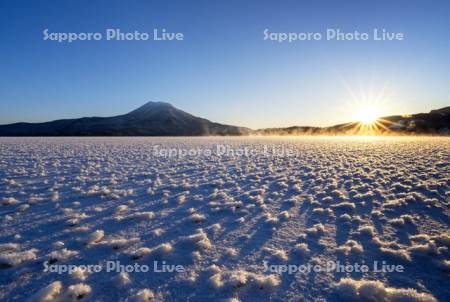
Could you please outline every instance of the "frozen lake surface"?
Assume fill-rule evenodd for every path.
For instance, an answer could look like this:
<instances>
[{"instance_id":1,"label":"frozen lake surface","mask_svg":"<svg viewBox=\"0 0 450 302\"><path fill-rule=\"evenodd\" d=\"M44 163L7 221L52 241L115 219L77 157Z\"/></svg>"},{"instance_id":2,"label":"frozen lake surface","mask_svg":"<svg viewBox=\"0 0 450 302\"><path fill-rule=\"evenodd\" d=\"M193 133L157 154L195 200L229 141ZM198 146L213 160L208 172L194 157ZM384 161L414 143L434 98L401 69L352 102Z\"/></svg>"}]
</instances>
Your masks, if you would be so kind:
<instances>
[{"instance_id":1,"label":"frozen lake surface","mask_svg":"<svg viewBox=\"0 0 450 302\"><path fill-rule=\"evenodd\" d=\"M450 138L0 138L0 301L315 301L449 301L450 245L449 220L450 182ZM123 267L110 267L115 262Z\"/></svg>"}]
</instances>

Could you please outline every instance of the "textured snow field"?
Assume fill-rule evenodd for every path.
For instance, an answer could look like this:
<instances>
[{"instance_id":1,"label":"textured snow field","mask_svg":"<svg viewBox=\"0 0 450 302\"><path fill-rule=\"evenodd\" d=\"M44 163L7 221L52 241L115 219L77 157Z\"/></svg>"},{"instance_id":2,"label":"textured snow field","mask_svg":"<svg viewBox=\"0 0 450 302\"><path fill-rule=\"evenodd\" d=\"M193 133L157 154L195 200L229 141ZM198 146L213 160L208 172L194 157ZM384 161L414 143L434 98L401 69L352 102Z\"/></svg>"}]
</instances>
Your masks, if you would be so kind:
<instances>
[{"instance_id":1,"label":"textured snow field","mask_svg":"<svg viewBox=\"0 0 450 302\"><path fill-rule=\"evenodd\" d=\"M449 203L450 197L450 138L0 138L0 301L450 301ZM184 272L89 272L80 265L102 265L115 259L123 265L148 265L152 270L155 263L181 266ZM346 272L337 270L284 272L282 268L312 265L322 266L330 261L346 264L368 264L369 271ZM374 261L403 266L404 272L373 271ZM70 273L44 272L44 263L51 265L81 266Z\"/></svg>"}]
</instances>

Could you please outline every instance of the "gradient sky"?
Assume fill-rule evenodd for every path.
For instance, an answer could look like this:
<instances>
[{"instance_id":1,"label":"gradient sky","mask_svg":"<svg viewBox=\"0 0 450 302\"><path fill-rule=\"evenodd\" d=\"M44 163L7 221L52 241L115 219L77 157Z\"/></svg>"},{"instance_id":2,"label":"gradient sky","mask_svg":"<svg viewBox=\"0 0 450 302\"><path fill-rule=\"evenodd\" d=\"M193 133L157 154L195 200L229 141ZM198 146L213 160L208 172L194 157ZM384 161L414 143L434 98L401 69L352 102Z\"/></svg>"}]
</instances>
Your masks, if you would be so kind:
<instances>
[{"instance_id":1,"label":"gradient sky","mask_svg":"<svg viewBox=\"0 0 450 302\"><path fill-rule=\"evenodd\" d=\"M38 1L0 0L0 123L23 121L32 122L86 116L109 116L128 112L148 101L165 101L193 114L218 122L246 126L253 128L298 125L327 125L352 120L356 101L380 97L381 114L426 112L432 109L450 105L450 1L407 0L365 1L229 1L169 1L80 0L76 1L46 0ZM44 41L42 32L46 27L52 32L104 32L106 28L119 28L123 31L152 31L154 27L184 33L186 39L181 42L131 41L99 41L64 43ZM323 32L328 28L339 28L344 31L370 32L376 28L405 33L405 41L309 41L286 43L263 41L263 31L266 27L274 32Z\"/></svg>"}]
</instances>

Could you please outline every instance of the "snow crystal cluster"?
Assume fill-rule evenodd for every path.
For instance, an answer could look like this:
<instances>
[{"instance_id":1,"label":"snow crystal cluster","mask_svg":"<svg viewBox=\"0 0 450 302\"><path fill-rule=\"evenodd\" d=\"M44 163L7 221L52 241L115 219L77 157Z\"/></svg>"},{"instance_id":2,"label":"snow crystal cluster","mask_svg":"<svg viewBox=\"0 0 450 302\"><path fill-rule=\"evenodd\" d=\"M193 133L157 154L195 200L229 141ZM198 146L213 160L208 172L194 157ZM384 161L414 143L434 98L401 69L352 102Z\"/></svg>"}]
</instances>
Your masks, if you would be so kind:
<instances>
[{"instance_id":1,"label":"snow crystal cluster","mask_svg":"<svg viewBox=\"0 0 450 302\"><path fill-rule=\"evenodd\" d=\"M446 138L225 138L0 138L0 301L234 301L414 301L429 302L449 300L448 278L450 271L450 139ZM215 149L219 145L238 150L296 150L288 155L254 152L204 156L161 157L151 151L155 145L169 149ZM364 264L371 268L367 271L307 270L299 269L325 265L330 262L345 265ZM151 271L146 273L125 269L104 270L108 262L120 263L124 268L148 266ZM44 270L44 264L48 266L72 266L71 274ZM393 266L402 266L404 271L388 270ZM98 271L87 269L88 265L104 268ZM293 266L298 268L293 272L281 268ZM278 268L267 272L266 267Z\"/></svg>"}]
</instances>

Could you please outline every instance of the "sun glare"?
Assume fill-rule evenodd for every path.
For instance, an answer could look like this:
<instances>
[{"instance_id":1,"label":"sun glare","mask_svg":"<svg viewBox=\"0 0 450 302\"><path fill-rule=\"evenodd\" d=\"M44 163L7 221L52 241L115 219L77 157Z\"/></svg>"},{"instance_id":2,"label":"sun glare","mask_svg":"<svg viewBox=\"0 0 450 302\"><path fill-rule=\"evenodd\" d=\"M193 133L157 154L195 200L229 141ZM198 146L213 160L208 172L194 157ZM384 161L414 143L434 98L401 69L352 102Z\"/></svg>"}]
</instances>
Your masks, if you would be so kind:
<instances>
[{"instance_id":1,"label":"sun glare","mask_svg":"<svg viewBox=\"0 0 450 302\"><path fill-rule=\"evenodd\" d=\"M382 112L380 109L382 107L372 104L374 103L367 103L358 105L355 111L354 120L354 129L356 134L361 135L379 135L389 130L387 126L390 122L381 118Z\"/></svg>"},{"instance_id":2,"label":"sun glare","mask_svg":"<svg viewBox=\"0 0 450 302\"><path fill-rule=\"evenodd\" d=\"M358 111L356 117L359 122L365 125L369 125L373 124L378 120L379 116L379 110L375 106L369 105L365 105L367 106L362 106Z\"/></svg>"}]
</instances>

